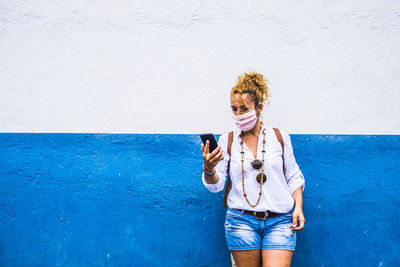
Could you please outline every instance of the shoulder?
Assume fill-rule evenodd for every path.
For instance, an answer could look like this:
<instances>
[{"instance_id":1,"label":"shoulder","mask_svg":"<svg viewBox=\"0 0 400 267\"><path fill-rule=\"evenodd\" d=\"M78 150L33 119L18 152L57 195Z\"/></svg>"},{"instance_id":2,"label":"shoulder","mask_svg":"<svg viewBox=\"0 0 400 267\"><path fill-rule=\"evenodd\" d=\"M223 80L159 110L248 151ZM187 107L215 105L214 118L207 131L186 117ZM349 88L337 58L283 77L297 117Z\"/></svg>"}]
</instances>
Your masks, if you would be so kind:
<instances>
[{"instance_id":1,"label":"shoulder","mask_svg":"<svg viewBox=\"0 0 400 267\"><path fill-rule=\"evenodd\" d=\"M286 130L287 129L280 129L281 134L284 139L290 138L290 136Z\"/></svg>"},{"instance_id":2,"label":"shoulder","mask_svg":"<svg viewBox=\"0 0 400 267\"><path fill-rule=\"evenodd\" d=\"M230 132L226 132L224 133L223 133L219 136L218 143L228 144L226 143L228 143L229 135Z\"/></svg>"},{"instance_id":3,"label":"shoulder","mask_svg":"<svg viewBox=\"0 0 400 267\"><path fill-rule=\"evenodd\" d=\"M230 132L226 132L222 134L221 134L218 140L218 145L222 147L223 150L227 152L228 151L229 137Z\"/></svg>"},{"instance_id":4,"label":"shoulder","mask_svg":"<svg viewBox=\"0 0 400 267\"><path fill-rule=\"evenodd\" d=\"M275 131L275 129L277 129L279 132L284 142L286 142L290 141L290 136L286 130L287 129L280 128L275 128L277 127L272 128L271 126L273 132L275 133L273 134L278 134Z\"/></svg>"}]
</instances>

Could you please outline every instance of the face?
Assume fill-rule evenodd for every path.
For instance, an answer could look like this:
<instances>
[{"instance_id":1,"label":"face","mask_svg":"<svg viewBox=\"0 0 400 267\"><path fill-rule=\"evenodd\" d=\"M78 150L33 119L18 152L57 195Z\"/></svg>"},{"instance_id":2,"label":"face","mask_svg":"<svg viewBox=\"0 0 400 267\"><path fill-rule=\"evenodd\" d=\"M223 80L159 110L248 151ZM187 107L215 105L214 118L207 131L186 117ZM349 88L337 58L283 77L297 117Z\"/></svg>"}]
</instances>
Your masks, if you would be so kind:
<instances>
[{"instance_id":1,"label":"face","mask_svg":"<svg viewBox=\"0 0 400 267\"><path fill-rule=\"evenodd\" d=\"M254 108L255 110L255 105L252 98L250 94L246 93L242 93L244 94L235 94L231 95L230 100L231 98L231 107L233 114L237 115L238 116L253 110ZM259 105L256 111L257 115L258 116L260 112L261 113L263 106L264 105L260 104Z\"/></svg>"}]
</instances>

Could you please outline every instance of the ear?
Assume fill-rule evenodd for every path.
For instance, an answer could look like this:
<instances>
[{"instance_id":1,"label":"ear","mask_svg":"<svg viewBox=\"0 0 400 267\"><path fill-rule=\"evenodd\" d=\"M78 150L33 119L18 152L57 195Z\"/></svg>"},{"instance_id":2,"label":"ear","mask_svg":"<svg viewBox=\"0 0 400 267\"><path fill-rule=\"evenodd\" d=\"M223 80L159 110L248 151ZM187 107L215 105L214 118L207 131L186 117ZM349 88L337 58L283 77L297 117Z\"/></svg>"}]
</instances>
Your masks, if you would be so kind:
<instances>
[{"instance_id":1,"label":"ear","mask_svg":"<svg viewBox=\"0 0 400 267\"><path fill-rule=\"evenodd\" d=\"M256 109L258 113L258 117L260 115L263 109L263 103L259 103Z\"/></svg>"}]
</instances>

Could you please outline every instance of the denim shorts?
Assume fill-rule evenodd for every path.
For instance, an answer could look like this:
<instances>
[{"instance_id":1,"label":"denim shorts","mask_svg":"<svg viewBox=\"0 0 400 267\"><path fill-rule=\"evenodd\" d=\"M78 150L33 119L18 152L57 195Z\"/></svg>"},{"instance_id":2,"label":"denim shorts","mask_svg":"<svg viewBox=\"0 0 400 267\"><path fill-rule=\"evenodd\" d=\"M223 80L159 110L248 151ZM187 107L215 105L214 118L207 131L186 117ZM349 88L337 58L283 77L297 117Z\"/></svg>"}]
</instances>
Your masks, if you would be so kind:
<instances>
[{"instance_id":1,"label":"denim shorts","mask_svg":"<svg viewBox=\"0 0 400 267\"><path fill-rule=\"evenodd\" d=\"M252 215L246 214L236 209L228 208L226 215L225 226L225 234L227 243L229 250L274 249L282 249L295 251L296 241L296 232L291 229L292 223L292 219L293 209L290 213L281 214L280 216L269 218L268 217L264 220L257 219Z\"/></svg>"}]
</instances>

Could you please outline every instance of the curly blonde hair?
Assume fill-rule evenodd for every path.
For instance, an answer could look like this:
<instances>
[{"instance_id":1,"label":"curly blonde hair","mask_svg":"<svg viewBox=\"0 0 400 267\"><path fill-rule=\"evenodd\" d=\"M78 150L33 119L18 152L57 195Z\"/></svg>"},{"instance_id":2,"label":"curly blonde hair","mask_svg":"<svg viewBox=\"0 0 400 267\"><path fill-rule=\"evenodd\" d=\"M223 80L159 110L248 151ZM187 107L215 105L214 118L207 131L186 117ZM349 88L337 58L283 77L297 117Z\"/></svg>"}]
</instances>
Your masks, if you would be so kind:
<instances>
[{"instance_id":1,"label":"curly blonde hair","mask_svg":"<svg viewBox=\"0 0 400 267\"><path fill-rule=\"evenodd\" d=\"M236 94L240 94L247 93L251 95L253 99L255 106L257 107L259 103L267 102L269 105L269 99L270 95L269 93L269 89L267 85L267 81L262 74L252 71L254 72L245 73L239 76L238 79L237 84L233 87L231 91L231 95Z\"/></svg>"}]
</instances>

